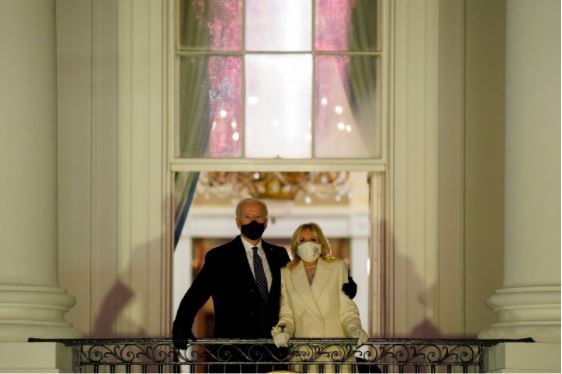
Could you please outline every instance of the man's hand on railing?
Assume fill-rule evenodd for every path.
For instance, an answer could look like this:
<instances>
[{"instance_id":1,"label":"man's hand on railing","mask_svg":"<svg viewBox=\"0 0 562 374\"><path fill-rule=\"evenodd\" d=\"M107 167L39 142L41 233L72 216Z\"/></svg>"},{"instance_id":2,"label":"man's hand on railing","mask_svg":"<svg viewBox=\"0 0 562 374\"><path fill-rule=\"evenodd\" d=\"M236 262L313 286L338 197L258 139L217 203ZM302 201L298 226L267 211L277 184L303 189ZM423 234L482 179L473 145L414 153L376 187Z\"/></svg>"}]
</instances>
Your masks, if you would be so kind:
<instances>
[{"instance_id":1,"label":"man's hand on railing","mask_svg":"<svg viewBox=\"0 0 562 374\"><path fill-rule=\"evenodd\" d=\"M352 299L356 296L357 292L357 285L354 281L350 274L349 277L348 275L349 280L348 282L343 284L342 287L342 291L351 299Z\"/></svg>"},{"instance_id":2,"label":"man's hand on railing","mask_svg":"<svg viewBox=\"0 0 562 374\"><path fill-rule=\"evenodd\" d=\"M191 330L182 330L180 331L173 331L173 345L179 350L183 350L187 349L187 345L189 341L192 341L196 339Z\"/></svg>"},{"instance_id":3,"label":"man's hand on railing","mask_svg":"<svg viewBox=\"0 0 562 374\"><path fill-rule=\"evenodd\" d=\"M365 344L368 340L368 336L366 332L364 330L360 329L356 329L356 330L352 332L351 336L354 338L357 338L357 345L360 345L358 346Z\"/></svg>"}]
</instances>

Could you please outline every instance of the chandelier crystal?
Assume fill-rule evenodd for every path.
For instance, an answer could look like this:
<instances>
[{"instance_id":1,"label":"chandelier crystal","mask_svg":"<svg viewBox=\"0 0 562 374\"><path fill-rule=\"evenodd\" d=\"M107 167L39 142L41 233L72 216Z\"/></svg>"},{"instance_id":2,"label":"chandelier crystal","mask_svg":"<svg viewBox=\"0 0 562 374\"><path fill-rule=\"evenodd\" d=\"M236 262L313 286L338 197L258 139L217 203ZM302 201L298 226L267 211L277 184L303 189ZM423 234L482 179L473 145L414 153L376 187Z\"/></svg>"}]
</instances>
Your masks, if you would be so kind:
<instances>
[{"instance_id":1,"label":"chandelier crystal","mask_svg":"<svg viewBox=\"0 0 562 374\"><path fill-rule=\"evenodd\" d=\"M254 197L262 199L289 200L303 199L306 204L310 204L314 201L321 200L332 200L339 203L350 196L350 190L348 184L349 172L207 172L201 174L199 180L198 191L207 200L214 196L221 198L230 198L234 200L244 197Z\"/></svg>"}]
</instances>

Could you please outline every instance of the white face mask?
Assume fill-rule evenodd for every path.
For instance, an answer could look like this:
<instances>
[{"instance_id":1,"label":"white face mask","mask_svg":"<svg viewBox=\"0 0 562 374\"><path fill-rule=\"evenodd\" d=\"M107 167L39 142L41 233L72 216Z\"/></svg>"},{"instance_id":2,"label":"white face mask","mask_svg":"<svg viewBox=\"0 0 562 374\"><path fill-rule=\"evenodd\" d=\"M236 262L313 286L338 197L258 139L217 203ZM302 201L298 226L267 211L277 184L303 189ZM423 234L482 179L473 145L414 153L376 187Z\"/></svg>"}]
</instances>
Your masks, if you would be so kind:
<instances>
[{"instance_id":1,"label":"white face mask","mask_svg":"<svg viewBox=\"0 0 562 374\"><path fill-rule=\"evenodd\" d=\"M305 261L309 262L313 262L320 256L322 251L321 249L321 245L317 243L313 242L304 242L297 247L297 251L300 258Z\"/></svg>"}]
</instances>

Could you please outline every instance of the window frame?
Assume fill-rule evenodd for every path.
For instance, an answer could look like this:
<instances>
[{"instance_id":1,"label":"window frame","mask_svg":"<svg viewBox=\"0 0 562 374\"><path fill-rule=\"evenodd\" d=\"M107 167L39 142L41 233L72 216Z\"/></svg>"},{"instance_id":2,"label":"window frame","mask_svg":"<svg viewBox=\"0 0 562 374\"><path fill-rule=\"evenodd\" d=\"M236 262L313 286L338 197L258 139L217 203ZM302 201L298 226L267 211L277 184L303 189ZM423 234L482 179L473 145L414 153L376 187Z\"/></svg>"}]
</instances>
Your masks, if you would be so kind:
<instances>
[{"instance_id":1,"label":"window frame","mask_svg":"<svg viewBox=\"0 0 562 374\"><path fill-rule=\"evenodd\" d=\"M388 278L392 276L393 272L389 265L392 244L389 239L392 228L392 203L393 199L391 166L393 131L392 127L393 93L391 85L393 79L391 34L392 34L394 6L392 0L379 0L380 25L380 53L381 57L380 78L381 154L380 158L322 158L296 159L258 158L247 159L239 158L197 158L183 159L176 156L177 140L174 134L179 121L178 66L179 61L177 32L179 25L179 0L173 0L173 5L168 7L168 78L168 109L171 114L168 118L167 135L168 147L168 185L172 196L174 196L172 181L175 173L182 172L228 171L233 172L301 171L310 172L333 171L367 172L369 177L369 189L371 198L369 202L370 232L369 256L371 260L371 269L369 274L368 331L374 336L385 334L392 309L386 304L393 299L389 291ZM172 213L173 209L170 204L168 218L173 223ZM339 54L329 52L323 54Z\"/></svg>"},{"instance_id":2,"label":"window frame","mask_svg":"<svg viewBox=\"0 0 562 374\"><path fill-rule=\"evenodd\" d=\"M169 10L171 44L169 59L171 63L169 76L174 78L169 80L170 95L172 104L170 108L173 120L169 130L170 167L172 172L214 171L349 171L384 172L388 170L390 102L389 97L391 91L389 85L391 73L390 64L390 7L389 0L377 0L380 26L378 35L380 47L379 51L369 52L360 52L348 51L344 52L322 51L316 51L313 45L311 51L288 52L292 54L302 54L311 55L313 60L313 83L316 65L314 61L317 56L335 56L339 55L360 56L380 56L380 110L379 114L381 127L380 151L380 157L374 158L315 158L315 126L312 126L312 149L310 158L244 158L244 142L242 149L242 158L184 158L178 157L179 143L179 136L174 136L178 130L179 118L179 66L181 57L187 55L207 55L238 56L242 58L246 55L257 54L288 54L283 51L246 51L244 44L241 52L231 51L186 51L181 49L179 34L180 21L179 8L180 0L174 0L174 4ZM313 87L311 98L312 106L311 120L314 125L315 115L314 105L315 91ZM314 45L314 18L315 0L311 0L313 11L312 41ZM244 7L242 7L242 32L245 32ZM242 81L245 85L244 61L242 67ZM245 121L245 104L243 104L242 117Z\"/></svg>"}]
</instances>

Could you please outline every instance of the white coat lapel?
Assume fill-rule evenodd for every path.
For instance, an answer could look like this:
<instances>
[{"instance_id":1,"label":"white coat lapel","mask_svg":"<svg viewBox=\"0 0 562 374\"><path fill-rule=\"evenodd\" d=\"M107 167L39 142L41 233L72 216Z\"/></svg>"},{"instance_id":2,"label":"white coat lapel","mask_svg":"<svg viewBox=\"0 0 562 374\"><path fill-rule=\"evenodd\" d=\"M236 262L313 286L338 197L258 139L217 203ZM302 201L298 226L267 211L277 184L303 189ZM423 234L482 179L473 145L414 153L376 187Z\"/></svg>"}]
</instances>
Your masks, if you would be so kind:
<instances>
[{"instance_id":1,"label":"white coat lapel","mask_svg":"<svg viewBox=\"0 0 562 374\"><path fill-rule=\"evenodd\" d=\"M317 264L316 273L311 286L313 295L316 300L320 300L322 295L325 290L331 287L331 284L327 283L331 280L331 277L336 273L332 267L331 264L326 262L320 258Z\"/></svg>"},{"instance_id":2,"label":"white coat lapel","mask_svg":"<svg viewBox=\"0 0 562 374\"><path fill-rule=\"evenodd\" d=\"M298 294L303 301L307 308L311 310L315 314L317 314L320 318L322 315L313 295L302 261L300 261L290 274L291 274L291 279L296 290Z\"/></svg>"}]
</instances>

